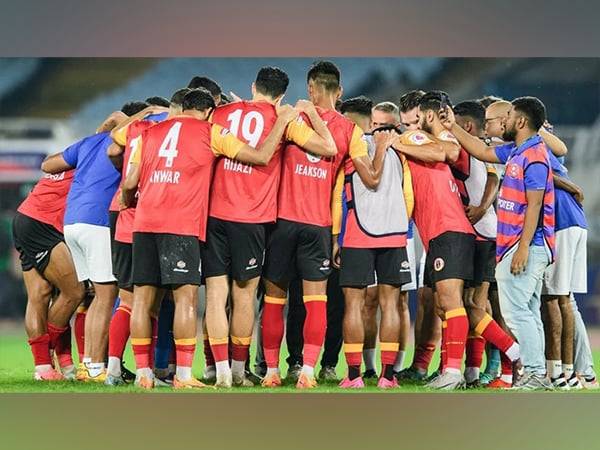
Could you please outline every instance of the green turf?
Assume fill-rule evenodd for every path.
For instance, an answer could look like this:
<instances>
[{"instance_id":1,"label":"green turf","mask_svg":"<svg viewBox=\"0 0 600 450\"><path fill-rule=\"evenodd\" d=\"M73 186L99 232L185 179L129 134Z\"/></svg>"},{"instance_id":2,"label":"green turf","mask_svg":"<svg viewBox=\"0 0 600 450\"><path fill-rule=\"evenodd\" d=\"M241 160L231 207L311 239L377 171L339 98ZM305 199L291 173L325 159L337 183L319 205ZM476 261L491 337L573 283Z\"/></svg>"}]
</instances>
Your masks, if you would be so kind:
<instances>
[{"instance_id":1,"label":"green turf","mask_svg":"<svg viewBox=\"0 0 600 450\"><path fill-rule=\"evenodd\" d=\"M132 386L110 387L95 383L61 382L37 382L32 379L32 358L24 334L14 334L0 335L0 393L71 393L75 392L92 393L147 393L148 391L139 389ZM349 394L372 393L391 393L392 391L381 391L376 388L376 380L365 380L367 385L365 389L359 390L344 390L337 388L335 383L327 384L321 383L318 388L308 391L297 391L293 385L287 384L278 389L252 388L242 388L211 390L183 391L187 393L291 393L332 393ZM392 392L399 393L430 393L433 392L417 385L405 384ZM197 351L194 365L196 376L201 377L203 366L203 358L202 351ZM459 392L464 393L476 393L487 392L492 395L507 392L493 390L478 389ZM125 355L125 363L130 368L134 367L133 358L129 347ZM182 391L174 391L169 388L157 388L150 392L157 393L182 393ZM338 376L342 376L345 369L342 356L337 368ZM600 352L594 352L595 363L600 365ZM438 363L437 352L430 367L436 367ZM405 361L411 361L413 352L409 350ZM285 355L282 355L282 366L284 373L287 366L284 361ZM582 392L600 392L598 391L578 391Z\"/></svg>"}]
</instances>

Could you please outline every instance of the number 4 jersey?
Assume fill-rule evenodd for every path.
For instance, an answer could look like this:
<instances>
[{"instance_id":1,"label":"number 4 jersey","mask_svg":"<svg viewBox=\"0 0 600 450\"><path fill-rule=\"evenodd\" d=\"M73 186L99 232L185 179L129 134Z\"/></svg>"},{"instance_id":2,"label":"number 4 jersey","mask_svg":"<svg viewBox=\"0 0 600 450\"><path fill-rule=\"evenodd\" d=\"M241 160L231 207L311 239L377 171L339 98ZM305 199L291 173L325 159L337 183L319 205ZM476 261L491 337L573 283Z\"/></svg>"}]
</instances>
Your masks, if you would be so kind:
<instances>
[{"instance_id":1,"label":"number 4 jersey","mask_svg":"<svg viewBox=\"0 0 600 450\"><path fill-rule=\"evenodd\" d=\"M198 236L200 240L205 241L210 184L215 160L222 155L233 159L244 145L226 129L218 125L185 116L178 116L149 128L142 133L131 157L131 162L140 164L139 198L136 211L133 232L165 233L192 236Z\"/></svg>"},{"instance_id":2,"label":"number 4 jersey","mask_svg":"<svg viewBox=\"0 0 600 450\"><path fill-rule=\"evenodd\" d=\"M224 220L245 223L266 223L275 221L277 213L277 198L281 169L281 149L286 140L302 146L315 133L300 117L288 125L283 141L268 164L264 166L254 166L242 163L229 158L221 158L216 165L211 193L209 216ZM229 129L233 135L253 147L261 145L272 129L277 119L275 105L262 101L241 101L218 107L213 114L212 121Z\"/></svg>"}]
</instances>

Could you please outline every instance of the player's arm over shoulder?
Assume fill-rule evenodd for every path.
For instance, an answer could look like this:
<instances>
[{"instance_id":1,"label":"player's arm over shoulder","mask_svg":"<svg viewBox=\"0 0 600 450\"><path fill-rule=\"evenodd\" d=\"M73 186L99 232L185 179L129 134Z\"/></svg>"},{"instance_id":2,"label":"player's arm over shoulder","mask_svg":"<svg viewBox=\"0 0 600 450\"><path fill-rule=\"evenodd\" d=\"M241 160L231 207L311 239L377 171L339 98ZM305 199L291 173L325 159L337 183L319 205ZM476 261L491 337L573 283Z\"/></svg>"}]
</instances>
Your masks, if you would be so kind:
<instances>
[{"instance_id":1,"label":"player's arm over shoulder","mask_svg":"<svg viewBox=\"0 0 600 450\"><path fill-rule=\"evenodd\" d=\"M426 162L444 162L446 159L446 155L438 140L431 135L421 130L411 130L403 133L395 139L392 145L394 149L415 160Z\"/></svg>"},{"instance_id":2,"label":"player's arm over shoulder","mask_svg":"<svg viewBox=\"0 0 600 450\"><path fill-rule=\"evenodd\" d=\"M315 128L312 128L299 116L288 124L286 130L286 140L293 142L307 151L316 155L327 157L331 157L337 155L337 148L330 132L320 117L317 115L311 119Z\"/></svg>"}]
</instances>

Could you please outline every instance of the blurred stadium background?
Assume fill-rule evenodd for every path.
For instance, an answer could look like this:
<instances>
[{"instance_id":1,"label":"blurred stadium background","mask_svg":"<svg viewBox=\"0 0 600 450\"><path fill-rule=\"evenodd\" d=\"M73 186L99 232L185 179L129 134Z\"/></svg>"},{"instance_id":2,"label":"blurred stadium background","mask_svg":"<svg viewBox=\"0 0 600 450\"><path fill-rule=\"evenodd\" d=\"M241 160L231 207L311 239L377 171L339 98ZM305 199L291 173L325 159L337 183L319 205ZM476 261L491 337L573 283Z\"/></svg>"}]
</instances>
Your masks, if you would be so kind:
<instances>
[{"instance_id":1,"label":"blurred stadium background","mask_svg":"<svg viewBox=\"0 0 600 450\"><path fill-rule=\"evenodd\" d=\"M103 118L126 102L158 95L169 98L175 90L186 85L193 75L205 75L218 81L226 94L231 90L243 98L250 98L250 85L258 69L264 65L277 65L288 72L291 84L285 100L292 102L306 97L305 74L313 59L301 58L180 58L176 59L0 58L0 319L19 319L24 313L26 300L17 256L12 244L11 223L15 210L40 176L39 165L46 154L60 151L79 138L92 133ZM574 181L584 188L585 206L590 225L589 240L589 295L577 297L586 323L600 325L600 192L598 185L600 179L600 59L580 58L332 58L341 68L345 99L362 93L377 101L388 100L397 102L401 94L412 88L446 90L454 102L492 94L509 99L523 95L536 95L546 104L550 121L569 147L566 164Z\"/></svg>"}]
</instances>

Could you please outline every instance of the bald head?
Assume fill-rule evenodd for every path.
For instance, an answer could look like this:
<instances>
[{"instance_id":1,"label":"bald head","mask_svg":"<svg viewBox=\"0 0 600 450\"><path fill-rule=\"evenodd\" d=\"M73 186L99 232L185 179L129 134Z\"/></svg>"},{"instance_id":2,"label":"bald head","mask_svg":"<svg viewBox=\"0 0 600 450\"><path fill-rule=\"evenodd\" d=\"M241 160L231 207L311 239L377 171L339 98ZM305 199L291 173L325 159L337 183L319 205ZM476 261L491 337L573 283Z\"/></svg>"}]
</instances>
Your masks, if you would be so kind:
<instances>
[{"instance_id":1,"label":"bald head","mask_svg":"<svg viewBox=\"0 0 600 450\"><path fill-rule=\"evenodd\" d=\"M510 102L504 100L500 100L489 105L486 110L485 117L485 132L488 137L493 137L502 138L504 130L504 121L507 117L512 105Z\"/></svg>"}]
</instances>

